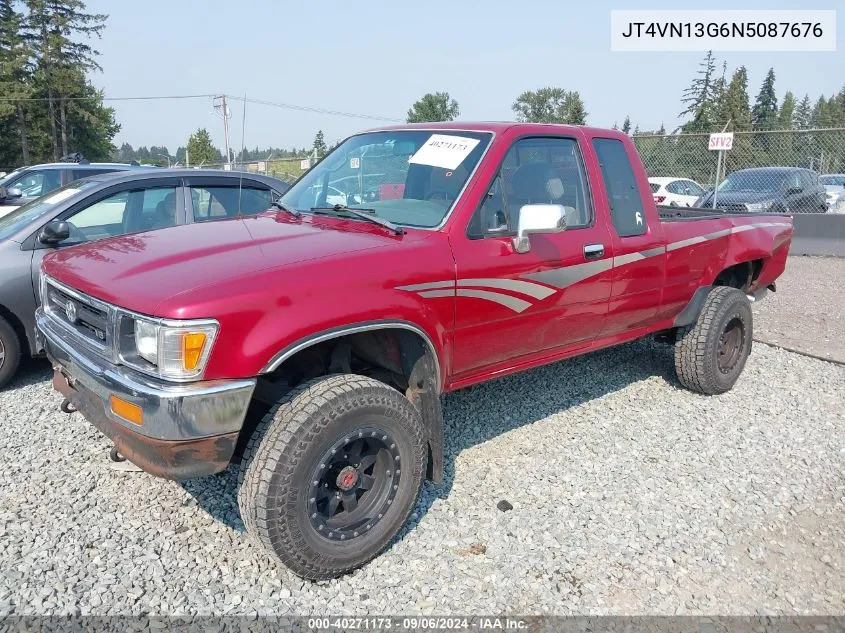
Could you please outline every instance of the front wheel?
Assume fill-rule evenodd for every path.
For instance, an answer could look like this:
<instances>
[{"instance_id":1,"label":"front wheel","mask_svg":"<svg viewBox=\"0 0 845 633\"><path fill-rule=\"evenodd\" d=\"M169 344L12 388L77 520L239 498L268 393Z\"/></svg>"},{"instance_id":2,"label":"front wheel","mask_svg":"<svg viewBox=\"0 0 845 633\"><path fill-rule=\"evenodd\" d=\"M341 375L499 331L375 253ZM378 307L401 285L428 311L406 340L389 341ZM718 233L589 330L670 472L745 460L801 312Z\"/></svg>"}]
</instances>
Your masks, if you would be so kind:
<instances>
[{"instance_id":1,"label":"front wheel","mask_svg":"<svg viewBox=\"0 0 845 633\"><path fill-rule=\"evenodd\" d=\"M405 524L418 495L426 468L427 450L420 413L403 395L380 381L357 375L332 375L309 381L289 394L265 416L252 435L245 452L238 502L247 531L279 560L303 578L315 580L333 578L357 568L378 555Z\"/></svg>"},{"instance_id":2,"label":"front wheel","mask_svg":"<svg viewBox=\"0 0 845 633\"><path fill-rule=\"evenodd\" d=\"M16 373L20 361L21 351L21 344L15 331L7 321L0 315L0 388L4 387Z\"/></svg>"},{"instance_id":3,"label":"front wheel","mask_svg":"<svg viewBox=\"0 0 845 633\"><path fill-rule=\"evenodd\" d=\"M708 395L724 393L732 388L742 371L751 350L753 333L752 312L748 299L742 291L729 287L713 287L707 296L700 314L695 324L683 328L678 332L675 348L675 366L678 379L687 388Z\"/></svg>"}]
</instances>

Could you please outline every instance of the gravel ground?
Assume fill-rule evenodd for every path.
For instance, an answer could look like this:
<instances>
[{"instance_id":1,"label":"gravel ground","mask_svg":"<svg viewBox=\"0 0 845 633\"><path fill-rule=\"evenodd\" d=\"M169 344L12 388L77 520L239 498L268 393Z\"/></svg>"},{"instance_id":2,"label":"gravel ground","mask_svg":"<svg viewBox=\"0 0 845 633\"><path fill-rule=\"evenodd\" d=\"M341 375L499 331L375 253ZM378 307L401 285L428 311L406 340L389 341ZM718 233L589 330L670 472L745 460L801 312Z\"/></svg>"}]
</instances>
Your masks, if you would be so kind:
<instances>
[{"instance_id":1,"label":"gravel ground","mask_svg":"<svg viewBox=\"0 0 845 633\"><path fill-rule=\"evenodd\" d=\"M45 363L33 363L0 397L0 614L405 614L428 613L594 614L683 613L718 614L840 614L845 612L845 368L758 344L735 390L720 397L700 397L681 388L673 377L670 348L640 341L447 396L447 484L426 485L410 526L383 556L352 575L331 582L307 583L275 565L246 539L236 506L236 472L179 485L143 474L114 472L105 460L109 442L79 416L59 413L60 397L50 390ZM496 509L502 499L514 506L509 512Z\"/></svg>"},{"instance_id":2,"label":"gravel ground","mask_svg":"<svg viewBox=\"0 0 845 633\"><path fill-rule=\"evenodd\" d=\"M790 257L784 275L777 281L778 291L770 294L762 301L753 305L755 337L760 340L845 363L845 295L842 291L842 284L845 279L845 258L799 257Z\"/></svg>"}]
</instances>

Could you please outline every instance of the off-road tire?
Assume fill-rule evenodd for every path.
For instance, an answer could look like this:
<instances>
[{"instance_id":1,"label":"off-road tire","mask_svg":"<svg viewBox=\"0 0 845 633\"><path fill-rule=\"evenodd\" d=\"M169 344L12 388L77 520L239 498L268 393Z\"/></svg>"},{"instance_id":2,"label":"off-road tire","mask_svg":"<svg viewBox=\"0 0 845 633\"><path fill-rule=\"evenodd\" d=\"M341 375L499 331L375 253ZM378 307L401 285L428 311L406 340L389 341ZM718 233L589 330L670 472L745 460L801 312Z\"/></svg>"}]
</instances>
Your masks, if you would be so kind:
<instances>
[{"instance_id":1,"label":"off-road tire","mask_svg":"<svg viewBox=\"0 0 845 633\"><path fill-rule=\"evenodd\" d=\"M21 353L20 341L16 332L4 318L0 316L0 353L0 385L1 390L11 379L15 374L19 365Z\"/></svg>"},{"instance_id":2,"label":"off-road tire","mask_svg":"<svg viewBox=\"0 0 845 633\"><path fill-rule=\"evenodd\" d=\"M742 371L752 347L753 327L750 303L744 292L731 287L719 286L711 289L706 298L700 314L696 322L679 330L677 334L674 355L677 378L688 389L704 394L713 395L724 393L732 388ZM729 355L724 354L723 336L728 328L732 338L737 327L740 339Z\"/></svg>"},{"instance_id":3,"label":"off-road tire","mask_svg":"<svg viewBox=\"0 0 845 633\"><path fill-rule=\"evenodd\" d=\"M284 397L266 414L253 432L245 450L241 468L238 501L242 518L250 536L299 576L312 580L335 578L361 566L383 551L406 522L418 496L426 470L428 455L422 420L418 411L401 393L381 382L359 375L342 374L321 377L304 383ZM369 531L347 541L329 540L312 525L311 496L315 468L320 467L326 452L339 441L358 433L361 428L379 428L389 435L402 474L394 473L390 504Z\"/></svg>"}]
</instances>

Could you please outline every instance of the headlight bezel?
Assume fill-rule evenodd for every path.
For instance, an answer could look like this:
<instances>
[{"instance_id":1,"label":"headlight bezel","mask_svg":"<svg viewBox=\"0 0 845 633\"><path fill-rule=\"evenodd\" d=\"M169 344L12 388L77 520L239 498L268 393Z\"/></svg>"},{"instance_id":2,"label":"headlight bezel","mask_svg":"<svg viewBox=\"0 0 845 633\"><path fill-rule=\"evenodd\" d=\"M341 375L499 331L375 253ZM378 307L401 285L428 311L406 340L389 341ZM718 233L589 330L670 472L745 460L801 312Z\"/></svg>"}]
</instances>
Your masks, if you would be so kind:
<instances>
[{"instance_id":1,"label":"headlight bezel","mask_svg":"<svg viewBox=\"0 0 845 633\"><path fill-rule=\"evenodd\" d=\"M120 309L118 308L116 330L117 353L120 364L138 371L170 382L192 382L202 379L219 333L219 322L213 319L178 320L154 318ZM178 343L186 334L205 334L205 341L195 369L184 369L184 358L168 358L164 355L169 349L172 353L174 342ZM141 355L137 345L136 326L139 323L155 332L156 345L155 350L156 361L152 362L147 355ZM181 361L181 367L173 364Z\"/></svg>"}]
</instances>

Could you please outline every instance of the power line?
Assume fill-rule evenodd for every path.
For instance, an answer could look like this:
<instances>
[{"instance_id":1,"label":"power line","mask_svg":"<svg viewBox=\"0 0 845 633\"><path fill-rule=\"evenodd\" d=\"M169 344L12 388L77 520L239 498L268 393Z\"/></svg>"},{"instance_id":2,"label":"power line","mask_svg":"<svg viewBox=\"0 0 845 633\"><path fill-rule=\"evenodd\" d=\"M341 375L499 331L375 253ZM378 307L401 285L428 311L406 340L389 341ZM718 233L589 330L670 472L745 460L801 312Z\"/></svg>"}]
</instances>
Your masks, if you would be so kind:
<instances>
[{"instance_id":1,"label":"power line","mask_svg":"<svg viewBox=\"0 0 845 633\"><path fill-rule=\"evenodd\" d=\"M188 99L205 98L212 98L216 95L210 94L200 94L196 95L177 95L155 96L112 97L102 97L97 96L77 97L53 97L53 101L82 101L93 100L114 101L163 100ZM45 102L51 100L47 97L42 97L38 98L32 97L27 98L9 97L0 97L0 101L9 102Z\"/></svg>"},{"instance_id":2,"label":"power line","mask_svg":"<svg viewBox=\"0 0 845 633\"><path fill-rule=\"evenodd\" d=\"M293 110L312 112L331 115L372 120L380 121L403 122L401 119L375 115L347 112L308 106L302 106L284 103L261 100L243 97L230 96L230 100L236 100L251 103Z\"/></svg>"},{"instance_id":3,"label":"power line","mask_svg":"<svg viewBox=\"0 0 845 633\"><path fill-rule=\"evenodd\" d=\"M228 99L244 102L292 110L378 121L396 122L401 124L401 119L370 114L354 113L311 106L306 106L226 95ZM216 94L198 94L192 95L135 96L127 97L102 97L102 101L138 101L161 100L177 100L221 97ZM48 97L0 97L0 102L43 102L50 101ZM54 97L53 100L76 101L83 101L100 99L96 96L88 97Z\"/></svg>"}]
</instances>

